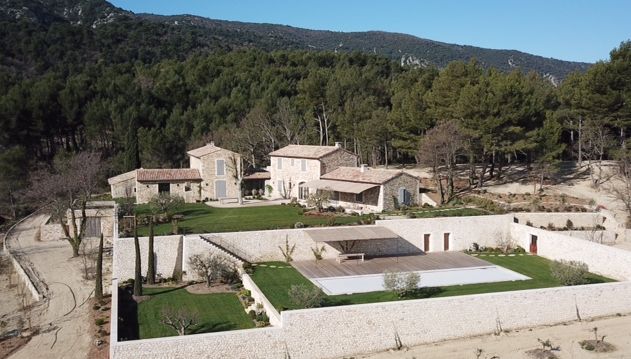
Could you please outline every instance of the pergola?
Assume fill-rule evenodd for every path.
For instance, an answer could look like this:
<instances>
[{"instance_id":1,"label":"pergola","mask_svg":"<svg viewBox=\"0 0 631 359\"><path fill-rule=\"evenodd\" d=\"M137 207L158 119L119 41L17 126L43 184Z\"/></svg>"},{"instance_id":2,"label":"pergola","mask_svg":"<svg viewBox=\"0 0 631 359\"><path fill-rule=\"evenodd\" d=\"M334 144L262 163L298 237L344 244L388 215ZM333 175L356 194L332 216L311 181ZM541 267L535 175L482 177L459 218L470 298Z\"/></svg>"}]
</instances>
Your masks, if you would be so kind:
<instances>
[{"instance_id":1,"label":"pergola","mask_svg":"<svg viewBox=\"0 0 631 359\"><path fill-rule=\"evenodd\" d=\"M319 229L307 229L303 231L315 242L326 243L330 245L337 244L344 254L349 254L355 246L358 241L380 240L397 239L399 236L387 228L379 226L360 226L356 227L333 228ZM353 253L358 255L362 255L363 259L363 253Z\"/></svg>"}]
</instances>

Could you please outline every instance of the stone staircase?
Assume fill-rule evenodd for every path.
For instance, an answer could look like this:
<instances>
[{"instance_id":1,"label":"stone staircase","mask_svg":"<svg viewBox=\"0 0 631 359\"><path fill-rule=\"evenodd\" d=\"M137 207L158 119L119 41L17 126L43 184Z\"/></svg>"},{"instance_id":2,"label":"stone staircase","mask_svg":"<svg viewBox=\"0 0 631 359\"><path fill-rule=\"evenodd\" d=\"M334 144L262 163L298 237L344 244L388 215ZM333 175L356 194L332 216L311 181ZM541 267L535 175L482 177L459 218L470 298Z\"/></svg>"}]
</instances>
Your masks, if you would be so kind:
<instances>
[{"instance_id":1,"label":"stone staircase","mask_svg":"<svg viewBox=\"0 0 631 359\"><path fill-rule=\"evenodd\" d=\"M238 265L243 267L243 264L251 264L240 251L235 248L231 248L228 244L223 243L222 239L220 237L216 236L200 235L200 238L213 248L219 251L225 256L230 259Z\"/></svg>"}]
</instances>

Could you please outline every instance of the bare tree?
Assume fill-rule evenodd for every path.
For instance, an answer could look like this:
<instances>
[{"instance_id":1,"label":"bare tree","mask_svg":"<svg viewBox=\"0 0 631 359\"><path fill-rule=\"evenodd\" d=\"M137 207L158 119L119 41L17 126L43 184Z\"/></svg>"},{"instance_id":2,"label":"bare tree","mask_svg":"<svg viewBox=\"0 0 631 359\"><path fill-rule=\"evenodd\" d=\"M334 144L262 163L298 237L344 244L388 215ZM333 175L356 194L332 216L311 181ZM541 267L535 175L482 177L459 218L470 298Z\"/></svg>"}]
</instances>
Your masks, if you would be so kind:
<instances>
[{"instance_id":1,"label":"bare tree","mask_svg":"<svg viewBox=\"0 0 631 359\"><path fill-rule=\"evenodd\" d=\"M212 284L222 277L223 273L232 271L233 264L228 261L226 257L214 253L210 253L205 255L199 254L194 255L189 258L189 264L198 276L204 278L208 287L212 286Z\"/></svg>"},{"instance_id":2,"label":"bare tree","mask_svg":"<svg viewBox=\"0 0 631 359\"><path fill-rule=\"evenodd\" d=\"M166 216L170 221L173 215L185 202L181 196L173 195L169 193L160 193L152 197L149 202L150 209L153 214L162 214Z\"/></svg>"},{"instance_id":3,"label":"bare tree","mask_svg":"<svg viewBox=\"0 0 631 359\"><path fill-rule=\"evenodd\" d=\"M242 184L244 175L244 171L243 162L240 155L233 154L229 158L228 169L229 169L237 187L238 193L238 204L241 205L243 204L242 188Z\"/></svg>"},{"instance_id":4,"label":"bare tree","mask_svg":"<svg viewBox=\"0 0 631 359\"><path fill-rule=\"evenodd\" d=\"M86 225L87 218L86 213L87 204L97 187L104 164L99 153L93 152L82 152L79 153L56 158L54 165L51 169L41 169L32 174L31 185L27 195L41 205L50 205L54 217L58 219L63 231L65 238L71 245L74 257L78 256Z\"/></svg>"},{"instance_id":5,"label":"bare tree","mask_svg":"<svg viewBox=\"0 0 631 359\"><path fill-rule=\"evenodd\" d=\"M421 145L419 151L419 157L422 163L425 163L431 166L433 171L436 182L441 195L441 202L444 203L450 200L455 193L454 182L457 158L465 148L466 141L458 123L454 120L450 120L441 123L428 131L421 141ZM442 182L443 173L446 179L446 189Z\"/></svg>"},{"instance_id":6,"label":"bare tree","mask_svg":"<svg viewBox=\"0 0 631 359\"><path fill-rule=\"evenodd\" d=\"M631 154L623 154L622 158L620 159L618 168L615 179L609 189L616 199L623 203L627 212L628 217L627 222L627 227L629 227L629 223L631 223Z\"/></svg>"},{"instance_id":7,"label":"bare tree","mask_svg":"<svg viewBox=\"0 0 631 359\"><path fill-rule=\"evenodd\" d=\"M591 183L594 188L598 189L601 184L607 181L609 177L604 175L603 168L603 160L608 150L612 147L613 139L612 135L607 127L593 120L591 121L587 121L583 127L582 134L580 139L582 144L582 153L586 158L590 175Z\"/></svg>"},{"instance_id":8,"label":"bare tree","mask_svg":"<svg viewBox=\"0 0 631 359\"><path fill-rule=\"evenodd\" d=\"M320 104L321 111L316 111L316 116L315 120L317 121L319 128L319 135L320 145L329 145L329 130L333 123L333 121L328 117L324 103Z\"/></svg>"},{"instance_id":9,"label":"bare tree","mask_svg":"<svg viewBox=\"0 0 631 359\"><path fill-rule=\"evenodd\" d=\"M174 308L170 306L162 310L160 322L165 325L170 327L176 331L178 335L182 336L187 334L188 331L199 322L199 314L197 311L189 309L185 307L180 307Z\"/></svg>"},{"instance_id":10,"label":"bare tree","mask_svg":"<svg viewBox=\"0 0 631 359\"><path fill-rule=\"evenodd\" d=\"M328 204L330 197L329 192L327 191L323 191L319 190L314 193L310 194L307 199L307 203L310 207L314 207L315 208L320 212L322 212L324 207Z\"/></svg>"}]
</instances>

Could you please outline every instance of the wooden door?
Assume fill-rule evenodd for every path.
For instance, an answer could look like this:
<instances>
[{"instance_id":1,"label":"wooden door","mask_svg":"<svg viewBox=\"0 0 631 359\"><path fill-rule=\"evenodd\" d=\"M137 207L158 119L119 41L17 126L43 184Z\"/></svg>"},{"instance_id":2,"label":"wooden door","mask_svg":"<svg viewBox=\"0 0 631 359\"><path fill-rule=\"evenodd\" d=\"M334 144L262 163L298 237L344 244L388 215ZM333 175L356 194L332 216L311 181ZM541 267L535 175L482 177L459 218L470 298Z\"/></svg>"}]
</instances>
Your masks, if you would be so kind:
<instances>
[{"instance_id":1,"label":"wooden door","mask_svg":"<svg viewBox=\"0 0 631 359\"><path fill-rule=\"evenodd\" d=\"M444 251L449 251L450 247L450 233L444 233L444 240L443 238L444 246Z\"/></svg>"},{"instance_id":2,"label":"wooden door","mask_svg":"<svg viewBox=\"0 0 631 359\"><path fill-rule=\"evenodd\" d=\"M430 234L424 234L424 240L423 251L425 252L429 252L430 250Z\"/></svg>"},{"instance_id":3,"label":"wooden door","mask_svg":"<svg viewBox=\"0 0 631 359\"><path fill-rule=\"evenodd\" d=\"M533 254L537 254L537 243L538 237L535 235L531 235L530 246L529 251Z\"/></svg>"},{"instance_id":4,"label":"wooden door","mask_svg":"<svg viewBox=\"0 0 631 359\"><path fill-rule=\"evenodd\" d=\"M90 217L86 218L86 224L85 231L84 233L85 237L100 237L101 233L101 218L99 217Z\"/></svg>"}]
</instances>

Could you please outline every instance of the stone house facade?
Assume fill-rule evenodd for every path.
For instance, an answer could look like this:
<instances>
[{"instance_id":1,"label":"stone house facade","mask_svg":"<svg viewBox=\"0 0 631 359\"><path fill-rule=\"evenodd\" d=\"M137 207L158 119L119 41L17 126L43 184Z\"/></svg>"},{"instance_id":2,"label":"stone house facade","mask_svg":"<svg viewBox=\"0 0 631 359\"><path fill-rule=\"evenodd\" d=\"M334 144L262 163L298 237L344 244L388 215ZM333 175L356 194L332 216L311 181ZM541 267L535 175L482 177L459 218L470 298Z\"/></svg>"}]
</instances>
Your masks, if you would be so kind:
<instances>
[{"instance_id":1,"label":"stone house facade","mask_svg":"<svg viewBox=\"0 0 631 359\"><path fill-rule=\"evenodd\" d=\"M403 206L411 206L419 204L419 179L405 172L380 169L372 169L363 165L359 167L340 167L333 171L323 175L319 180L310 181L304 185L312 191L323 191L327 193L330 205L343 207L348 211L359 212L363 213L389 211L397 209Z\"/></svg>"},{"instance_id":2,"label":"stone house facade","mask_svg":"<svg viewBox=\"0 0 631 359\"><path fill-rule=\"evenodd\" d=\"M190 167L178 169L137 169L108 179L111 189L112 198L135 197L137 203L147 203L153 197L161 193L168 193L182 197L186 203L191 203L226 198L237 198L241 190L236 179L237 175L241 170L241 158L239 154L216 146L211 142L205 146L188 151Z\"/></svg>"},{"instance_id":3,"label":"stone house facade","mask_svg":"<svg viewBox=\"0 0 631 359\"><path fill-rule=\"evenodd\" d=\"M309 194L308 188L303 186L307 182L318 179L324 174L342 166L357 166L358 156L342 148L340 142L333 146L289 145L270 153L270 165L268 169L271 178L265 183L272 187L271 198L294 198L305 200Z\"/></svg>"}]
</instances>

